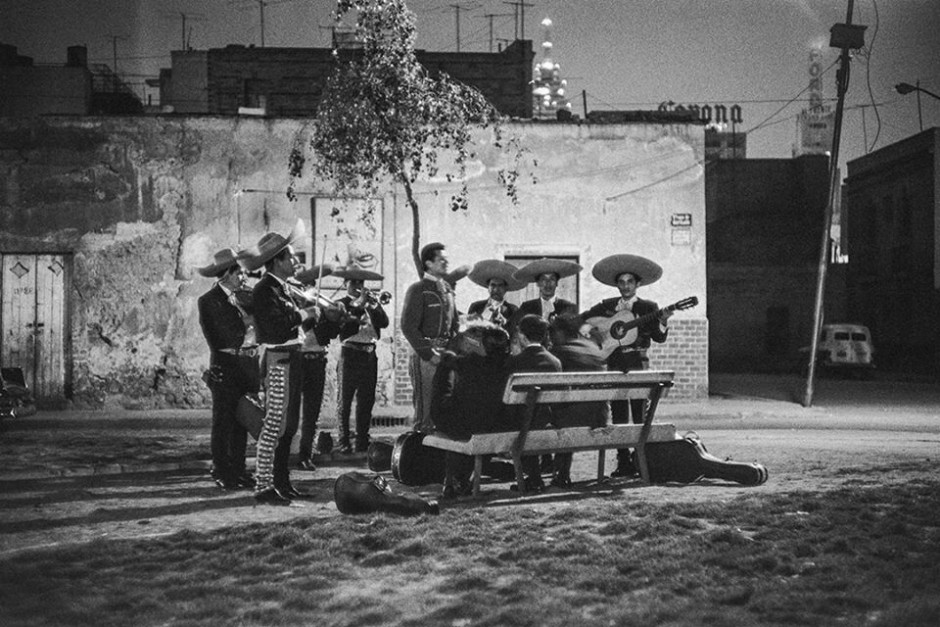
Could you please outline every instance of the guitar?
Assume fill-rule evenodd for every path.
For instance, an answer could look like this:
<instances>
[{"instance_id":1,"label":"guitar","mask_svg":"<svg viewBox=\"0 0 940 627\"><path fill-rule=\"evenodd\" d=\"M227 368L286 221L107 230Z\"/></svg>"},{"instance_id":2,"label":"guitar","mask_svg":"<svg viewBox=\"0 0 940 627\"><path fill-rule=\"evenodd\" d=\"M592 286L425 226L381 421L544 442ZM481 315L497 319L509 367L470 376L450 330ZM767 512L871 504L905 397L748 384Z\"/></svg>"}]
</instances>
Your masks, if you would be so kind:
<instances>
[{"instance_id":1,"label":"guitar","mask_svg":"<svg viewBox=\"0 0 940 627\"><path fill-rule=\"evenodd\" d=\"M609 318L600 316L589 318L585 321L599 331L601 340L600 349L607 357L618 347L633 344L636 340L638 327L652 321L663 312L690 309L698 304L698 298L694 296L679 301L673 304L636 318L632 312L626 310L618 312Z\"/></svg>"}]
</instances>

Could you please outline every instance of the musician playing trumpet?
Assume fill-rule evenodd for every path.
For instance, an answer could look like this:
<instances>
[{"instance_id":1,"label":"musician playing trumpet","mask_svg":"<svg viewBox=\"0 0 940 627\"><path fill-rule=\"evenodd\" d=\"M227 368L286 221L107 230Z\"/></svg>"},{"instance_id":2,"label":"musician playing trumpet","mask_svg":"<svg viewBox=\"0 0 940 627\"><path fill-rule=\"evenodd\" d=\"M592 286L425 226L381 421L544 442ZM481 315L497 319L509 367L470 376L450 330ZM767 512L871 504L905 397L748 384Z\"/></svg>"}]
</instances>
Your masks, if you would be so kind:
<instances>
[{"instance_id":1,"label":"musician playing trumpet","mask_svg":"<svg viewBox=\"0 0 940 627\"><path fill-rule=\"evenodd\" d=\"M381 304L388 301L387 292L378 295L365 287L365 280L381 281L384 277L380 274L353 266L334 270L332 275L346 280L347 294L336 302L345 310L345 317L337 323L337 332L343 342L337 367L339 448L341 453L366 452L369 444L369 434L376 394L378 363L376 352L377 342L381 336L381 330L389 326L389 319ZM350 424L351 404L356 398L355 440L351 439Z\"/></svg>"},{"instance_id":2,"label":"musician playing trumpet","mask_svg":"<svg viewBox=\"0 0 940 627\"><path fill-rule=\"evenodd\" d=\"M515 291L524 288L526 284L513 278L516 267L504 261L496 259L487 259L476 263L469 275L470 280L480 286L488 289L489 299L472 302L468 309L468 317L472 319L480 319L497 325L508 331L509 324L519 307L505 301L506 291Z\"/></svg>"},{"instance_id":3,"label":"musician playing trumpet","mask_svg":"<svg viewBox=\"0 0 940 627\"><path fill-rule=\"evenodd\" d=\"M662 277L662 268L654 262L641 256L626 254L618 254L605 257L592 268L592 275L601 283L615 287L619 290L621 296L605 299L581 315L586 322L582 329L582 334L594 338L602 348L611 351L607 359L608 370L625 371L648 369L649 363L647 352L652 342L662 343L667 339L668 331L667 322L672 313L671 309L660 310L655 302L639 298L636 292L641 285L650 285ZM616 424L628 424L632 413L633 424L642 424L645 412L645 400L636 400L611 402L612 421ZM613 341L608 334L611 328L609 321L622 320L627 322L640 317L649 317L649 321L639 325L625 337ZM618 450L618 463L612 477L632 477L637 473L631 460L629 449Z\"/></svg>"}]
</instances>

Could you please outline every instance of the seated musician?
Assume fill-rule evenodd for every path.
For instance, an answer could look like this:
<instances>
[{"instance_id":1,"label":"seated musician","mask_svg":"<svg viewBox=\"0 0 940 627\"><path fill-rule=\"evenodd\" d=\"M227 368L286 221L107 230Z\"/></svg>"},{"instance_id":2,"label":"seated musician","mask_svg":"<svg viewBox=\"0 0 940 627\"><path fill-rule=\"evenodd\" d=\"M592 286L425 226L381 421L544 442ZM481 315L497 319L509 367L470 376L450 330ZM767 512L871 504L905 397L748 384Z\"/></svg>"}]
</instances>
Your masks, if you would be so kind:
<instances>
[{"instance_id":1,"label":"seated musician","mask_svg":"<svg viewBox=\"0 0 940 627\"><path fill-rule=\"evenodd\" d=\"M437 429L452 438L465 439L476 433L496 432L504 428L502 395L507 375L505 368L509 353L509 338L505 330L491 323L480 321L473 323L456 337L449 348L442 353L440 365L435 374L432 385L431 416ZM471 494L470 476L472 471L472 457L448 451L445 455L445 476L442 499L450 499Z\"/></svg>"},{"instance_id":2,"label":"seated musician","mask_svg":"<svg viewBox=\"0 0 940 627\"><path fill-rule=\"evenodd\" d=\"M639 286L652 284L662 276L662 268L654 262L641 256L626 254L618 254L605 257L593 267L592 274L601 283L615 287L619 290L621 296L606 299L581 315L584 320L596 319L592 329L587 323L582 328L582 334L589 333L603 347L611 345L607 363L609 369L623 372L648 369L647 351L653 341L662 344L668 337L667 319L672 315L671 309L660 310L655 302L638 298L636 293ZM598 324L597 319L628 321L654 313L649 322L637 327L633 336L627 335L623 342L611 341L597 326L604 326L609 330L611 326ZM628 401L611 402L612 419L614 424L628 424L632 413L633 424L643 424L646 400L639 399ZM618 464L611 476L620 477L636 476L637 472L631 460L629 449L618 450Z\"/></svg>"},{"instance_id":3,"label":"seated musician","mask_svg":"<svg viewBox=\"0 0 940 627\"><path fill-rule=\"evenodd\" d=\"M565 313L555 317L551 324L552 348L550 352L560 360L563 371L607 371L606 358L595 342L580 335L582 320L577 314ZM557 403L552 406L551 423L555 428L582 427L596 428L606 426L610 420L610 407L608 402L591 402L589 403ZM551 486L566 488L571 486L570 471L572 460L572 453L556 453L553 460L554 470Z\"/></svg>"},{"instance_id":4,"label":"seated musician","mask_svg":"<svg viewBox=\"0 0 940 627\"><path fill-rule=\"evenodd\" d=\"M548 335L549 323L539 315L527 314L520 318L515 328L516 340L521 349L519 353L510 357L508 367L509 373L532 372L562 372L562 365L558 358L551 354L545 347L549 340ZM541 477L538 456L524 456L523 461L523 469L525 476L525 491L530 492L538 492L545 488ZM537 406L529 430L544 428L551 420L550 408L545 406ZM525 407L514 407L508 422L513 422L517 429L523 425ZM519 486L513 486L517 491Z\"/></svg>"}]
</instances>

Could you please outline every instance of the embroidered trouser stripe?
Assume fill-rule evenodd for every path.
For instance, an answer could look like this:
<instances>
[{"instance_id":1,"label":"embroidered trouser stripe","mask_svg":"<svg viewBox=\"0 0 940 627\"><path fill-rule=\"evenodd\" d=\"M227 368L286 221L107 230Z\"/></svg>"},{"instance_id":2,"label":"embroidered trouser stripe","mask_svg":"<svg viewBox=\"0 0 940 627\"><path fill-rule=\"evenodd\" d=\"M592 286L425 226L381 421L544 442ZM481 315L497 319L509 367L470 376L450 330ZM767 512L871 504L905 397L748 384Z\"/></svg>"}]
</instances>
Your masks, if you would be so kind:
<instances>
[{"instance_id":1,"label":"embroidered trouser stripe","mask_svg":"<svg viewBox=\"0 0 940 627\"><path fill-rule=\"evenodd\" d=\"M274 365L269 367L267 375L266 396L266 411L263 425L257 443L256 478L256 492L261 492L274 487L274 451L277 445L282 423L284 416L285 394L285 370L283 366Z\"/></svg>"}]
</instances>

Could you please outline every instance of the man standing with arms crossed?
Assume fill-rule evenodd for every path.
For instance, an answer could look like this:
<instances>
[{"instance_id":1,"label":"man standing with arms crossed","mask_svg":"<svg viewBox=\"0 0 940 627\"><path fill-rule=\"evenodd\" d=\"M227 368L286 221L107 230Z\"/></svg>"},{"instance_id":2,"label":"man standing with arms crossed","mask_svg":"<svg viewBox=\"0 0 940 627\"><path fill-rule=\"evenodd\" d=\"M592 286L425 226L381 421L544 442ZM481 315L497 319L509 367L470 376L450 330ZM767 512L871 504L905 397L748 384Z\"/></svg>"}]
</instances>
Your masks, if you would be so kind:
<instances>
[{"instance_id":1,"label":"man standing with arms crossed","mask_svg":"<svg viewBox=\"0 0 940 627\"><path fill-rule=\"evenodd\" d=\"M448 340L458 332L459 321L453 289L446 279L449 264L445 247L442 243L436 242L424 246L419 254L424 271L423 277L407 289L402 312L402 332L414 351L409 368L412 382L415 410L414 430L425 434L434 430L430 413L433 377L440 361L440 355Z\"/></svg>"}]
</instances>

